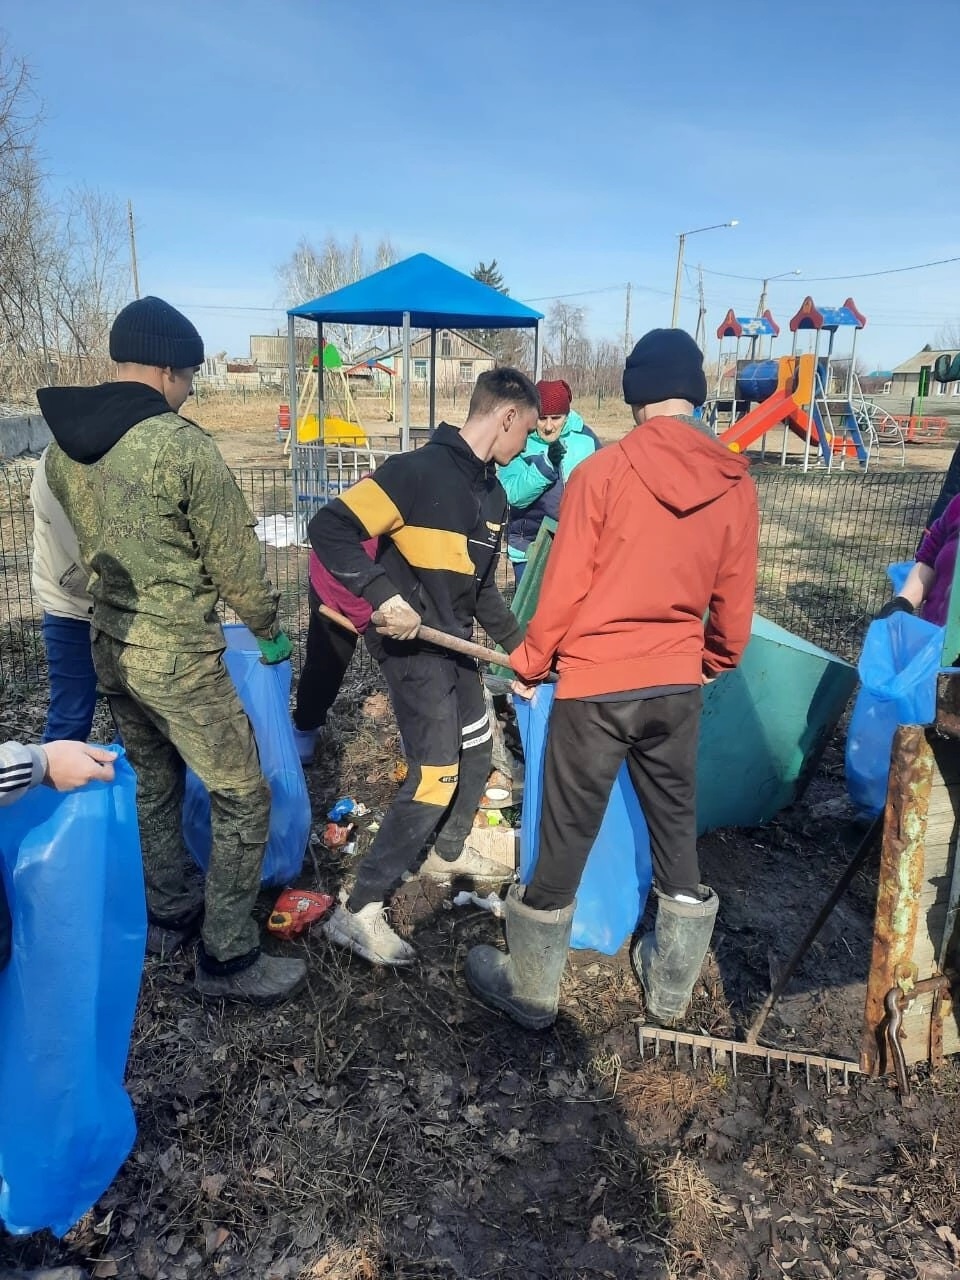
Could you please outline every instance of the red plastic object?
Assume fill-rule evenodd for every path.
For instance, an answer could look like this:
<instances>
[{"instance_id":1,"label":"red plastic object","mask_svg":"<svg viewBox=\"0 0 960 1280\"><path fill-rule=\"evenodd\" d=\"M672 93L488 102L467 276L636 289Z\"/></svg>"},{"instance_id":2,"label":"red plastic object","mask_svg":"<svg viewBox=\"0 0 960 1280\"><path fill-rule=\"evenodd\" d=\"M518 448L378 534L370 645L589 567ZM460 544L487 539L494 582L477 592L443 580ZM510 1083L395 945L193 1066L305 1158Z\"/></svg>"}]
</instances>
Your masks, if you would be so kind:
<instances>
[{"instance_id":1,"label":"red plastic object","mask_svg":"<svg viewBox=\"0 0 960 1280\"><path fill-rule=\"evenodd\" d=\"M329 849L342 848L350 842L355 832L355 824L351 823L345 824L334 822L328 822L325 827L322 839L325 847Z\"/></svg>"},{"instance_id":2,"label":"red plastic object","mask_svg":"<svg viewBox=\"0 0 960 1280\"><path fill-rule=\"evenodd\" d=\"M278 936L289 939L303 932L308 926L324 916L334 904L334 899L330 895L303 890L286 889L279 895L267 923L268 930Z\"/></svg>"}]
</instances>

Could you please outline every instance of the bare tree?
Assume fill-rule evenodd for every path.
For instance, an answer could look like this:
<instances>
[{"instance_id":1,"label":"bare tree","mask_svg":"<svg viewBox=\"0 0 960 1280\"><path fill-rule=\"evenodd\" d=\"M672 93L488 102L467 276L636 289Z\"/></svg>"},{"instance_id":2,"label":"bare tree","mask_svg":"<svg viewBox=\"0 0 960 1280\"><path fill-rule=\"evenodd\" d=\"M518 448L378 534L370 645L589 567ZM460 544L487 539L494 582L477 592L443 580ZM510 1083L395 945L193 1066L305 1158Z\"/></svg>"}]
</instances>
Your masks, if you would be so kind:
<instances>
[{"instance_id":1,"label":"bare tree","mask_svg":"<svg viewBox=\"0 0 960 1280\"><path fill-rule=\"evenodd\" d=\"M107 342L109 326L125 295L123 213L118 203L87 187L67 194L59 206L49 200L35 150L40 111L25 64L0 43L0 397L30 399L37 386L48 381L96 381L106 376L109 369Z\"/></svg>"},{"instance_id":2,"label":"bare tree","mask_svg":"<svg viewBox=\"0 0 960 1280\"><path fill-rule=\"evenodd\" d=\"M955 351L960 350L960 321L955 321L944 325L938 330L933 345L935 349Z\"/></svg>"},{"instance_id":3,"label":"bare tree","mask_svg":"<svg viewBox=\"0 0 960 1280\"><path fill-rule=\"evenodd\" d=\"M0 44L0 221L0 395L23 394L19 385L23 363L38 353L36 337L41 325L42 303L40 283L46 266L40 243L45 218L41 195L42 180L36 154L36 134L40 117L27 66Z\"/></svg>"},{"instance_id":4,"label":"bare tree","mask_svg":"<svg viewBox=\"0 0 960 1280\"><path fill-rule=\"evenodd\" d=\"M101 380L108 376L110 365L108 344L110 323L125 300L127 292L126 233L123 208L120 202L98 191L85 187L68 193L58 231L54 268L48 277L49 309L54 321L58 359L63 374L65 365L76 361L75 378L79 381Z\"/></svg>"},{"instance_id":5,"label":"bare tree","mask_svg":"<svg viewBox=\"0 0 960 1280\"><path fill-rule=\"evenodd\" d=\"M396 253L388 238L381 239L371 254L364 248L359 236L354 236L350 243L342 243L330 235L318 249L305 238L301 239L290 258L278 267L277 272L285 305L294 306L339 289L396 262ZM337 346L344 357L352 359L377 340L384 340L389 345L391 335L385 328L375 329L366 326L330 324L325 327L325 336Z\"/></svg>"}]
</instances>

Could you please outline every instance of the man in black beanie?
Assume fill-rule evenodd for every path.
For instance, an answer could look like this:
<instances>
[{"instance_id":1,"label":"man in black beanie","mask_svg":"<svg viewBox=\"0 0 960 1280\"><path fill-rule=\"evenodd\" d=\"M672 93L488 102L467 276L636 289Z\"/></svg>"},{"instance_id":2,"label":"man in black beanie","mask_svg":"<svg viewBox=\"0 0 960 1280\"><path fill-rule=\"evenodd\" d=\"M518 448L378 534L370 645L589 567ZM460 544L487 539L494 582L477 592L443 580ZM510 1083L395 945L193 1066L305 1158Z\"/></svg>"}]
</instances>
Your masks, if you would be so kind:
<instances>
[{"instance_id":1,"label":"man in black beanie","mask_svg":"<svg viewBox=\"0 0 960 1280\"><path fill-rule=\"evenodd\" d=\"M211 437L179 413L204 357L202 339L190 320L162 299L147 296L124 307L111 328L109 350L117 366L117 380L97 387L48 387L37 392L39 404L54 437L45 459L47 481L77 536L81 566L90 579L94 666L138 779L137 798L149 921L148 950L168 956L200 932L196 983L201 994L265 1005L292 995L305 978L304 962L261 954L258 927L252 915L268 833L271 794L262 775L252 729L222 659L225 638L215 609L223 599L256 636L265 663L288 660L292 645L278 624L278 594L264 575L253 516ZM192 876L181 830L186 766L192 768L211 796L212 849L204 888Z\"/></svg>"},{"instance_id":2,"label":"man in black beanie","mask_svg":"<svg viewBox=\"0 0 960 1280\"><path fill-rule=\"evenodd\" d=\"M466 959L465 976L476 995L529 1028L544 1028L554 1019L580 879L620 767L625 760L649 829L657 907L656 929L642 938L632 952L651 1020L669 1024L683 1017L712 935L718 900L713 890L701 884L696 841L696 765L702 686L737 666L750 636L757 558L758 499L744 459L717 443L693 411L707 395L701 351L685 331L653 330L638 342L626 361L622 388L636 428L583 462L570 477L535 614L509 663L526 682L542 680L556 662L559 678L546 744L538 859L529 885L510 889L504 907L509 956L491 947L473 948Z\"/></svg>"}]
</instances>

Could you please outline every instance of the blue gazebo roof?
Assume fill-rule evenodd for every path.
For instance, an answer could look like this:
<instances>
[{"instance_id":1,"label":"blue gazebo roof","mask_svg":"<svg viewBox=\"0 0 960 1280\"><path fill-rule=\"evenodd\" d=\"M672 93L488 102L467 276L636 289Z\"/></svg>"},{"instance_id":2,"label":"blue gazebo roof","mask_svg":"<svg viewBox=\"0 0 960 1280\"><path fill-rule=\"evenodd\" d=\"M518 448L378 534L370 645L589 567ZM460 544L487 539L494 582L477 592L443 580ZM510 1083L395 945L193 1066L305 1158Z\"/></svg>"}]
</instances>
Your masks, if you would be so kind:
<instances>
[{"instance_id":1,"label":"blue gazebo roof","mask_svg":"<svg viewBox=\"0 0 960 1280\"><path fill-rule=\"evenodd\" d=\"M402 326L404 313L409 313L411 327L422 329L457 328L532 328L543 318L542 314L426 254L417 254L345 287L290 309L288 315L320 322L397 327Z\"/></svg>"}]
</instances>

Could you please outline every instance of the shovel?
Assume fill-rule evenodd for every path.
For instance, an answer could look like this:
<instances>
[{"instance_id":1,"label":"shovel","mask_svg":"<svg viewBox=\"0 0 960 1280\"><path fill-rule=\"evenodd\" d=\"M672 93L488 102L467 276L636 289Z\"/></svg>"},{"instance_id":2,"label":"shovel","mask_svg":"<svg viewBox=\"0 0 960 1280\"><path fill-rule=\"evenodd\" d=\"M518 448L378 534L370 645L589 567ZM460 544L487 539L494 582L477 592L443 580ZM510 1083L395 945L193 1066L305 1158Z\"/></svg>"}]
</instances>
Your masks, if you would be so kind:
<instances>
[{"instance_id":1,"label":"shovel","mask_svg":"<svg viewBox=\"0 0 960 1280\"><path fill-rule=\"evenodd\" d=\"M445 632L421 623L415 639L421 640L488 664L510 667L509 660L506 655L493 649ZM385 620L380 613L374 612L371 619L374 626L380 626ZM546 682L556 681L556 676L551 673Z\"/></svg>"}]
</instances>

